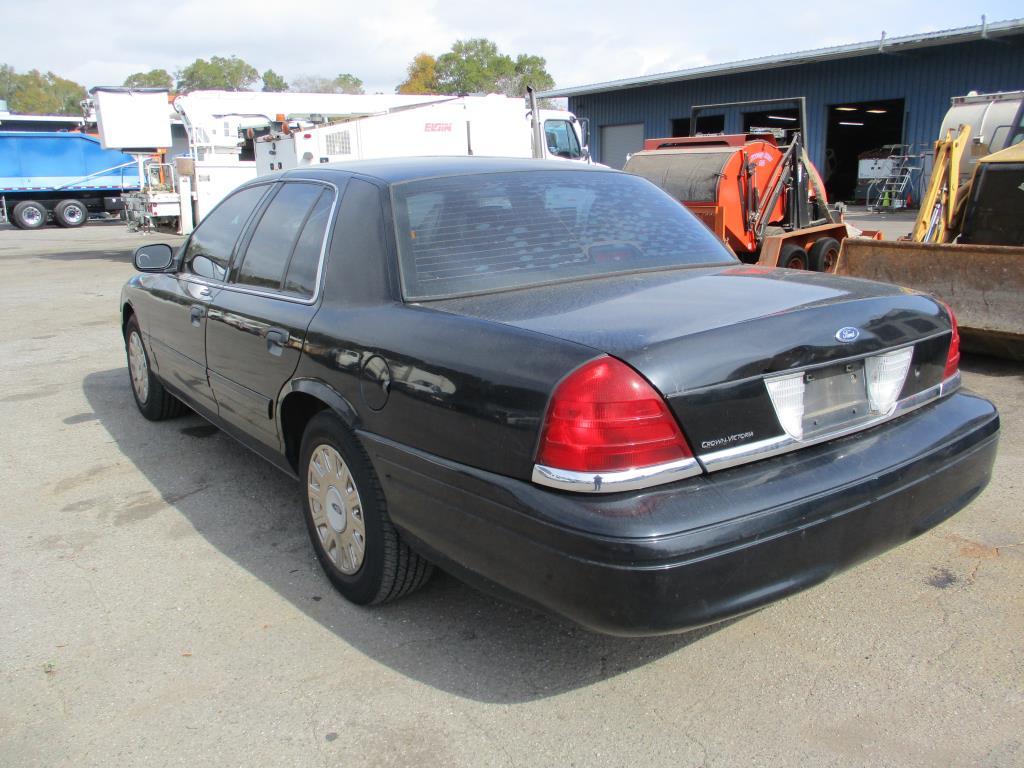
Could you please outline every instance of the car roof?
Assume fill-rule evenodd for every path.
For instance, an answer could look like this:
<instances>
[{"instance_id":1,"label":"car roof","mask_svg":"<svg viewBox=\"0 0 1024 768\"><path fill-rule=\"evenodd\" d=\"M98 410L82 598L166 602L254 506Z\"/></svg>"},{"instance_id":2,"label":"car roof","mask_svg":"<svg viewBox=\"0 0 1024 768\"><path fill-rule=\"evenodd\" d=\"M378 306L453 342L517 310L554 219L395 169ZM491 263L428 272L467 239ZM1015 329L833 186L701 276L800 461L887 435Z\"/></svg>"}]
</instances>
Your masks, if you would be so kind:
<instances>
[{"instance_id":1,"label":"car roof","mask_svg":"<svg viewBox=\"0 0 1024 768\"><path fill-rule=\"evenodd\" d=\"M420 179L444 176L538 170L555 171L592 171L615 172L611 168L564 160L547 160L520 158L450 156L446 157L413 157L377 159L330 163L297 168L276 175L280 178L291 178L308 175L312 170L321 178L333 171L349 174L358 174L375 178L388 184L395 184Z\"/></svg>"}]
</instances>

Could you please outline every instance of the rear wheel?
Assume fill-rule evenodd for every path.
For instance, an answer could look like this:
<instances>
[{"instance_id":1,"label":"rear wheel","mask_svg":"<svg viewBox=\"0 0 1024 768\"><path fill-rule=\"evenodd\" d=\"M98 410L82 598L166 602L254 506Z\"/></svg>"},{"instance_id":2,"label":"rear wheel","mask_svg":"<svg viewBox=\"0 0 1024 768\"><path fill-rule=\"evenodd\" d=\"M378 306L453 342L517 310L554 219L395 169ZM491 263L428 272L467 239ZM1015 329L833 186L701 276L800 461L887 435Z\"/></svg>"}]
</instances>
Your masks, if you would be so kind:
<instances>
[{"instance_id":1,"label":"rear wheel","mask_svg":"<svg viewBox=\"0 0 1024 768\"><path fill-rule=\"evenodd\" d=\"M363 605L387 602L409 593L426 583L432 573L432 565L408 547L390 521L381 487L369 459L351 431L332 413L323 411L311 420L303 436L300 458L300 472L306 484L305 517L309 534L319 562L336 589L349 601Z\"/></svg>"},{"instance_id":2,"label":"rear wheel","mask_svg":"<svg viewBox=\"0 0 1024 768\"><path fill-rule=\"evenodd\" d=\"M85 224L88 218L88 210L86 206L83 202L76 200L63 200L54 207L54 220L60 227L71 228L79 227Z\"/></svg>"},{"instance_id":3,"label":"rear wheel","mask_svg":"<svg viewBox=\"0 0 1024 768\"><path fill-rule=\"evenodd\" d=\"M185 408L181 402L168 393L152 371L137 320L132 316L128 321L125 328L125 340L129 371L133 395L139 410L146 419L156 421L174 417L184 412Z\"/></svg>"},{"instance_id":4,"label":"rear wheel","mask_svg":"<svg viewBox=\"0 0 1024 768\"><path fill-rule=\"evenodd\" d=\"M787 243L782 245L778 261L779 265L786 268L804 270L808 269L808 254L803 248L794 243Z\"/></svg>"},{"instance_id":5,"label":"rear wheel","mask_svg":"<svg viewBox=\"0 0 1024 768\"><path fill-rule=\"evenodd\" d=\"M808 265L811 270L821 272L833 272L837 261L840 248L839 242L833 238L826 237L818 240L812 245L808 252Z\"/></svg>"},{"instance_id":6,"label":"rear wheel","mask_svg":"<svg viewBox=\"0 0 1024 768\"><path fill-rule=\"evenodd\" d=\"M17 226L22 229L30 230L42 228L46 224L48 215L47 210L41 203L29 200L20 202L14 207L11 218L12 222Z\"/></svg>"}]
</instances>

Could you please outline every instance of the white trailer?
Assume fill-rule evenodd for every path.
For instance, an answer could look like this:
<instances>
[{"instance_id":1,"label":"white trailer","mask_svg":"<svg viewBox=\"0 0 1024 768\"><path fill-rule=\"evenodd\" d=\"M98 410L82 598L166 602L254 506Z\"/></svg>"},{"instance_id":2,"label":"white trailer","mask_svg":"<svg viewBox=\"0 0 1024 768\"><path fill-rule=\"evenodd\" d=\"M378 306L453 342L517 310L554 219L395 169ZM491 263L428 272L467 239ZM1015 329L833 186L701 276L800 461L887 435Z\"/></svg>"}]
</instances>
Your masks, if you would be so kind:
<instances>
[{"instance_id":1,"label":"white trailer","mask_svg":"<svg viewBox=\"0 0 1024 768\"><path fill-rule=\"evenodd\" d=\"M319 127L305 127L297 123L259 138L255 141L256 164L259 175L305 166L338 161L413 156L462 156L545 157L590 162L584 127L570 111L539 109L542 143L539 152L535 147L531 115L522 99L489 95L472 97L434 98L430 103L392 108L379 114L350 118Z\"/></svg>"}]
</instances>

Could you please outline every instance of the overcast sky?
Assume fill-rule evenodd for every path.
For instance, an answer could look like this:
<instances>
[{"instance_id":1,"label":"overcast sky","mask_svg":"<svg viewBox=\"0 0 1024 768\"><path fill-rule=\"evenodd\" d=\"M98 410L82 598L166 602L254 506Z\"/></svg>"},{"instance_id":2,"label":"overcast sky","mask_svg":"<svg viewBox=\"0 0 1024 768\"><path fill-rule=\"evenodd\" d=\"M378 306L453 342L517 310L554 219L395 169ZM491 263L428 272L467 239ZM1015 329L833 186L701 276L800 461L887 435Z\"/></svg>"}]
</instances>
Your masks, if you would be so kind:
<instances>
[{"instance_id":1,"label":"overcast sky","mask_svg":"<svg viewBox=\"0 0 1024 768\"><path fill-rule=\"evenodd\" d=\"M439 55L458 39L489 37L507 54L532 53L545 57L558 86L576 85L844 43L878 39L883 29L889 37L980 23L982 11L993 21L1024 16L1020 0L985 0L977 6L945 0L831 0L800 3L797 13L777 2L649 0L637 3L515 0L498 3L464 0L417 0L413 2L313 0L263 2L256 0L172 0L164 3L135 1L74 3L63 0L0 0L0 59L21 71L34 68L50 70L88 86L120 85L130 73L162 67L172 72L198 57L238 55L262 71L271 67L287 79L304 74L330 75L348 71L363 79L367 92L393 92L413 56L421 50Z\"/></svg>"}]
</instances>

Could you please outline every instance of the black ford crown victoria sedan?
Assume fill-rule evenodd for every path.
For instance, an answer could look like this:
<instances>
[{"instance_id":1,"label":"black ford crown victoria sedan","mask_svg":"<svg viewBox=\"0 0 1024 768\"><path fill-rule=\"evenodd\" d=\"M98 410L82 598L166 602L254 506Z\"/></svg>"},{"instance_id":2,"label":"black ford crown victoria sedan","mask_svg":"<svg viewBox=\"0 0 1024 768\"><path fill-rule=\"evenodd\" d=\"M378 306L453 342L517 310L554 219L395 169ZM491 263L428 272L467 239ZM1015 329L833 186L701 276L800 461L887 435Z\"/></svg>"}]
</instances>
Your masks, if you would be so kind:
<instances>
[{"instance_id":1,"label":"black ford crown victoria sedan","mask_svg":"<svg viewBox=\"0 0 1024 768\"><path fill-rule=\"evenodd\" d=\"M304 168L252 181L228 196L176 253L161 244L141 247L120 303L133 392L143 416L160 420L187 405L305 485L305 516L314 549L330 579L345 597L361 605L394 599L423 584L435 563L472 582L503 591L600 631L631 635L675 631L739 614L799 590L933 527L964 506L987 485L995 454L1000 421L992 404L960 388L958 334L950 311L930 298L890 286L812 273L744 266L683 208L645 180L611 170L563 163L475 158L418 158Z\"/></svg>"}]
</instances>

